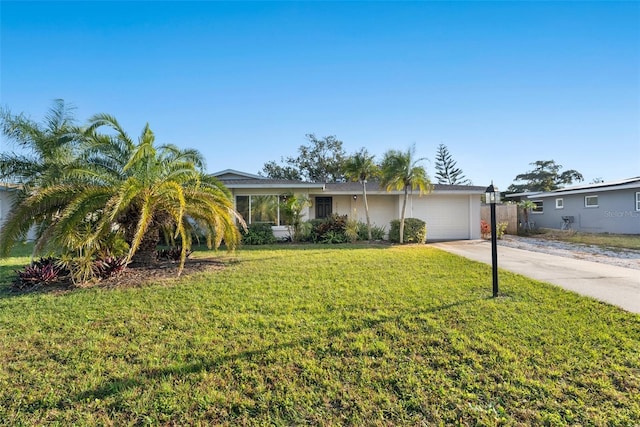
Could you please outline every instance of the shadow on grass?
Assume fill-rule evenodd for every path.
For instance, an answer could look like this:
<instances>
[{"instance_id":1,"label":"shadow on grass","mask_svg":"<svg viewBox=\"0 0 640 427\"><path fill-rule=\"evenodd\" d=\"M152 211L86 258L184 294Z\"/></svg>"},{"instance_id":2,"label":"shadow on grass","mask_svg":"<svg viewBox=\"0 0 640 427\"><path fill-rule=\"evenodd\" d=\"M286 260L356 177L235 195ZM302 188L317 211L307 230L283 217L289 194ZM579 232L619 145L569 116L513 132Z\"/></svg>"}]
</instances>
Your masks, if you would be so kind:
<instances>
[{"instance_id":1,"label":"shadow on grass","mask_svg":"<svg viewBox=\"0 0 640 427\"><path fill-rule=\"evenodd\" d=\"M286 251L328 250L351 250L374 249L387 249L396 246L386 241L382 241L380 242L373 242L371 243L365 242L334 244L308 243L282 243L270 245L257 245L253 246L249 245L243 245L238 250L239 252L257 250L271 250L275 251L279 250Z\"/></svg>"},{"instance_id":2,"label":"shadow on grass","mask_svg":"<svg viewBox=\"0 0 640 427\"><path fill-rule=\"evenodd\" d=\"M193 245L194 255L191 259L197 260L214 256L222 263L229 266L245 262L263 261L278 258L274 256L244 260L237 257L238 252L247 251L280 251L287 252L294 251L298 252L303 251L345 250L352 251L356 250L371 249L383 250L396 246L386 241L370 243L366 242L335 244L291 243L282 243L271 245L241 246L236 252L226 252L224 247L212 251L205 246ZM12 284L16 276L16 271L25 266L17 263L16 265L0 265L0 299L12 298L32 294L56 294L72 292L79 289L65 284L57 284L41 286L26 290L12 290ZM31 255L33 244L29 243L13 251L11 257Z\"/></svg>"},{"instance_id":3,"label":"shadow on grass","mask_svg":"<svg viewBox=\"0 0 640 427\"><path fill-rule=\"evenodd\" d=\"M77 402L84 402L88 400L103 399L136 387L143 387L150 382L169 377L189 375L212 370L225 363L240 360L250 360L255 357L265 356L272 351L284 350L313 345L319 338L307 337L299 340L269 345L260 349L243 351L238 353L221 356L213 359L164 368L143 369L136 376L114 378L93 389L82 392L72 398ZM406 312L401 315L382 317L378 319L365 319L352 327L333 330L323 337L329 339L334 338L350 333L357 333L367 329L373 328L383 323L397 321L409 314L413 316L436 313L487 299L488 297L465 300L443 305L425 310L417 310L410 312Z\"/></svg>"}]
</instances>

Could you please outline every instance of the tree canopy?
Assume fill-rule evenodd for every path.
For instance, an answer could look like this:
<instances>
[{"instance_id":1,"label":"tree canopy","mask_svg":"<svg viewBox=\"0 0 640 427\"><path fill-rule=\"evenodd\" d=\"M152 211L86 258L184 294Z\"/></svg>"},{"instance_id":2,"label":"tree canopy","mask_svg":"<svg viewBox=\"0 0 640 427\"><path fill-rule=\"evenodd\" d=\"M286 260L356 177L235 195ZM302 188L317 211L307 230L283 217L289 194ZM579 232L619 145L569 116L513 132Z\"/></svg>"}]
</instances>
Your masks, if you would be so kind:
<instances>
[{"instance_id":1,"label":"tree canopy","mask_svg":"<svg viewBox=\"0 0 640 427\"><path fill-rule=\"evenodd\" d=\"M210 246L219 246L223 240L230 250L237 245L240 238L236 223L242 220L233 209L230 192L220 182L204 173L204 160L199 152L170 145L156 145L155 136L147 124L136 141L129 137L114 117L104 114L99 114L91 118L86 128L75 128L73 138L55 138L55 152L65 152L73 148L74 155L69 157L61 169L57 153L51 161L50 156L38 155L31 162L40 168L15 169L14 173L22 177L32 170L40 170L30 181L23 197L12 208L0 234L0 251L5 256L14 244L24 236L31 226L47 224L37 236L36 251L46 248L64 258L74 277L82 282L92 276L92 263L101 257L110 256L117 250L126 253L126 262L138 260L141 264L155 261L155 250L163 230L170 239L178 239L182 248L180 270L184 263L193 235L203 236ZM30 122L25 122L25 134L41 135L41 126ZM20 117L11 116L14 122ZM4 121L5 127L12 121Z\"/></svg>"},{"instance_id":2,"label":"tree canopy","mask_svg":"<svg viewBox=\"0 0 640 427\"><path fill-rule=\"evenodd\" d=\"M369 241L372 241L372 235L366 186L368 180L377 177L379 174L379 169L374 160L375 156L369 154L365 148L361 148L361 150L350 156L345 160L343 172L346 178L352 181L357 181L362 184L363 192L363 197L367 224L367 228Z\"/></svg>"},{"instance_id":3,"label":"tree canopy","mask_svg":"<svg viewBox=\"0 0 640 427\"><path fill-rule=\"evenodd\" d=\"M74 160L77 156L80 136L72 113L73 108L60 99L56 99L45 116L43 123L38 123L30 119L23 114L14 115L7 109L0 110L0 124L2 133L8 141L15 144L19 150L8 152L0 152L0 179L21 184L26 191L36 186L45 186L55 181Z\"/></svg>"},{"instance_id":4,"label":"tree canopy","mask_svg":"<svg viewBox=\"0 0 640 427\"><path fill-rule=\"evenodd\" d=\"M400 222L400 232L399 241L403 244L404 222L407 202L409 190L418 189L421 194L431 191L431 184L425 168L419 164L425 159L415 157L415 145L412 145L407 151L393 150L389 150L385 154L381 164L381 185L389 191L394 190L404 190L404 196Z\"/></svg>"},{"instance_id":5,"label":"tree canopy","mask_svg":"<svg viewBox=\"0 0 640 427\"><path fill-rule=\"evenodd\" d=\"M298 149L298 156L281 158L281 164L271 161L265 163L262 170L259 174L276 179L284 179L317 182L340 182L345 180L343 169L346 153L343 148L343 143L334 136L326 136L319 139L312 133L306 135L309 145L301 145Z\"/></svg>"},{"instance_id":6,"label":"tree canopy","mask_svg":"<svg viewBox=\"0 0 640 427\"><path fill-rule=\"evenodd\" d=\"M472 185L471 181L465 177L461 169L457 168L456 163L445 144L440 144L437 149L435 161L435 166L436 172L435 176L438 184L459 185Z\"/></svg>"},{"instance_id":7,"label":"tree canopy","mask_svg":"<svg viewBox=\"0 0 640 427\"><path fill-rule=\"evenodd\" d=\"M568 170L561 173L562 165L558 165L554 160L539 160L529 164L534 167L533 170L517 175L514 180L515 182L508 187L506 191L509 193L534 192L541 192L552 191L561 188L565 185L570 184L576 181L579 182L584 180L583 175L575 170Z\"/></svg>"}]
</instances>

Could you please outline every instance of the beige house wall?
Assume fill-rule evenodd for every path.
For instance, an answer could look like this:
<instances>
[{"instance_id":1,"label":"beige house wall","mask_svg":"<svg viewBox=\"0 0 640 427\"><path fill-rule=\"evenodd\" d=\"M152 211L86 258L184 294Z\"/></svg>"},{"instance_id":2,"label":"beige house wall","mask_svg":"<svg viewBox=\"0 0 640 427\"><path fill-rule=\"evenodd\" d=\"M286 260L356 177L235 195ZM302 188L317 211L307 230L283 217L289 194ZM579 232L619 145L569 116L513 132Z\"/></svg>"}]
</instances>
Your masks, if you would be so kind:
<instances>
[{"instance_id":1,"label":"beige house wall","mask_svg":"<svg viewBox=\"0 0 640 427\"><path fill-rule=\"evenodd\" d=\"M440 194L430 194L421 196L417 194L409 195L406 208L406 218L419 218L427 223L427 240L480 239L480 195ZM404 195L382 195L368 194L368 200L371 222L377 226L384 227L387 238L391 220L400 218ZM359 221L366 222L366 217L363 198L359 193L355 199L352 195L331 195L333 202L332 208L334 213L354 217ZM311 207L309 219L315 216L315 208Z\"/></svg>"},{"instance_id":2,"label":"beige house wall","mask_svg":"<svg viewBox=\"0 0 640 427\"><path fill-rule=\"evenodd\" d=\"M371 223L379 227L384 227L386 236L388 233L391 219L396 218L397 210L397 197L386 195L368 195L367 198ZM354 200L353 195L348 196L333 196L333 212L342 215L347 215L350 217L354 217L359 221L366 223L366 214L363 196L358 194Z\"/></svg>"},{"instance_id":3,"label":"beige house wall","mask_svg":"<svg viewBox=\"0 0 640 427\"><path fill-rule=\"evenodd\" d=\"M480 194L475 195L450 193L433 193L421 196L415 193L407 199L406 218L418 218L424 220L427 224L427 240L480 239ZM304 213L303 220L314 219L316 210L315 197L332 197L332 213L353 217L366 224L366 216L363 197L361 193L348 194L326 194L316 189L296 189L295 194L301 194L310 198L312 204ZM388 238L391 220L400 218L404 194L385 194L368 194L368 200L371 223L385 229L385 238ZM235 196L242 195L279 195L292 193L291 189L283 188L234 188L233 192L235 204ZM290 233L288 227L282 226L272 227L277 238L287 237Z\"/></svg>"}]
</instances>

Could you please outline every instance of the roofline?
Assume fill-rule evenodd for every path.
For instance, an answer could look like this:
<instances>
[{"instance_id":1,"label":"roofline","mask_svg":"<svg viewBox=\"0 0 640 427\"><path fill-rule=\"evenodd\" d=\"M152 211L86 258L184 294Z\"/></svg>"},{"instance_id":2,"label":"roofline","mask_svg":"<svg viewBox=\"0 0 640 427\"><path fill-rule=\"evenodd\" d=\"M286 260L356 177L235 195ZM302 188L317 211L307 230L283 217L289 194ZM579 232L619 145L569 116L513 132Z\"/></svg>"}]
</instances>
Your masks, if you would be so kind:
<instances>
[{"instance_id":1,"label":"roofline","mask_svg":"<svg viewBox=\"0 0 640 427\"><path fill-rule=\"evenodd\" d=\"M505 198L518 197L526 197L533 196L543 193L541 192L523 192L519 193L513 193L507 194L504 196Z\"/></svg>"},{"instance_id":2,"label":"roofline","mask_svg":"<svg viewBox=\"0 0 640 427\"><path fill-rule=\"evenodd\" d=\"M544 192L530 195L528 198L537 197L535 198L546 197L551 197L564 195L579 194L593 193L613 191L619 190L634 189L640 189L640 181L626 184L618 185L602 186L582 188L557 190L552 192Z\"/></svg>"},{"instance_id":3,"label":"roofline","mask_svg":"<svg viewBox=\"0 0 640 427\"><path fill-rule=\"evenodd\" d=\"M15 191L19 190L23 188L23 185L18 183L0 182L0 189L3 189L7 191Z\"/></svg>"},{"instance_id":4,"label":"roofline","mask_svg":"<svg viewBox=\"0 0 640 427\"><path fill-rule=\"evenodd\" d=\"M440 194L469 195L475 194L480 195L484 194L484 191L474 190L439 190L435 189L430 192L426 192L422 193L422 196L426 196L430 194ZM401 190L391 190L393 191L375 190L373 191L367 190L367 196L374 195L403 195L405 191ZM359 191L335 190L324 190L323 193L329 195L356 195L360 196L363 192ZM420 195L420 192L416 191L417 192L411 192L408 194Z\"/></svg>"},{"instance_id":5,"label":"roofline","mask_svg":"<svg viewBox=\"0 0 640 427\"><path fill-rule=\"evenodd\" d=\"M211 174L210 175L217 178L218 176L223 175L228 173L230 174L234 174L239 176L243 176L248 178L259 179L266 179L266 177L258 175L232 169L226 169L221 171L215 172Z\"/></svg>"},{"instance_id":6,"label":"roofline","mask_svg":"<svg viewBox=\"0 0 640 427\"><path fill-rule=\"evenodd\" d=\"M636 183L640 183L640 176L638 177L634 177L620 180L594 183L583 185L576 185L555 190L553 191L579 190L582 189L589 189L605 187L610 187Z\"/></svg>"},{"instance_id":7,"label":"roofline","mask_svg":"<svg viewBox=\"0 0 640 427\"><path fill-rule=\"evenodd\" d=\"M230 189L261 189L268 188L266 189L300 188L309 188L307 189L315 188L325 190L325 184L321 183L311 183L307 182L293 183L270 183L258 184L226 183L223 180L222 182L225 186Z\"/></svg>"}]
</instances>

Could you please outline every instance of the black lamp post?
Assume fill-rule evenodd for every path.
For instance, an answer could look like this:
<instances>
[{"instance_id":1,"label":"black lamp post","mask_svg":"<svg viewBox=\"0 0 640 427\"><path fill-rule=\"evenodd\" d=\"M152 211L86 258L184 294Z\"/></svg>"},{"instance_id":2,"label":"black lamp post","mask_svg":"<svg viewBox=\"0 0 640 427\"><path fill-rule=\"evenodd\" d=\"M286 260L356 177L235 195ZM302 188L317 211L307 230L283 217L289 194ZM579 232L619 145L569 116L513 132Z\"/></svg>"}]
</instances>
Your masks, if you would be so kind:
<instances>
[{"instance_id":1,"label":"black lamp post","mask_svg":"<svg viewBox=\"0 0 640 427\"><path fill-rule=\"evenodd\" d=\"M498 277L497 254L497 238L496 215L496 203L500 201L500 192L494 187L492 182L490 186L485 191L485 199L486 203L490 204L491 222L491 234L492 256L493 286L493 297L498 297Z\"/></svg>"}]
</instances>

